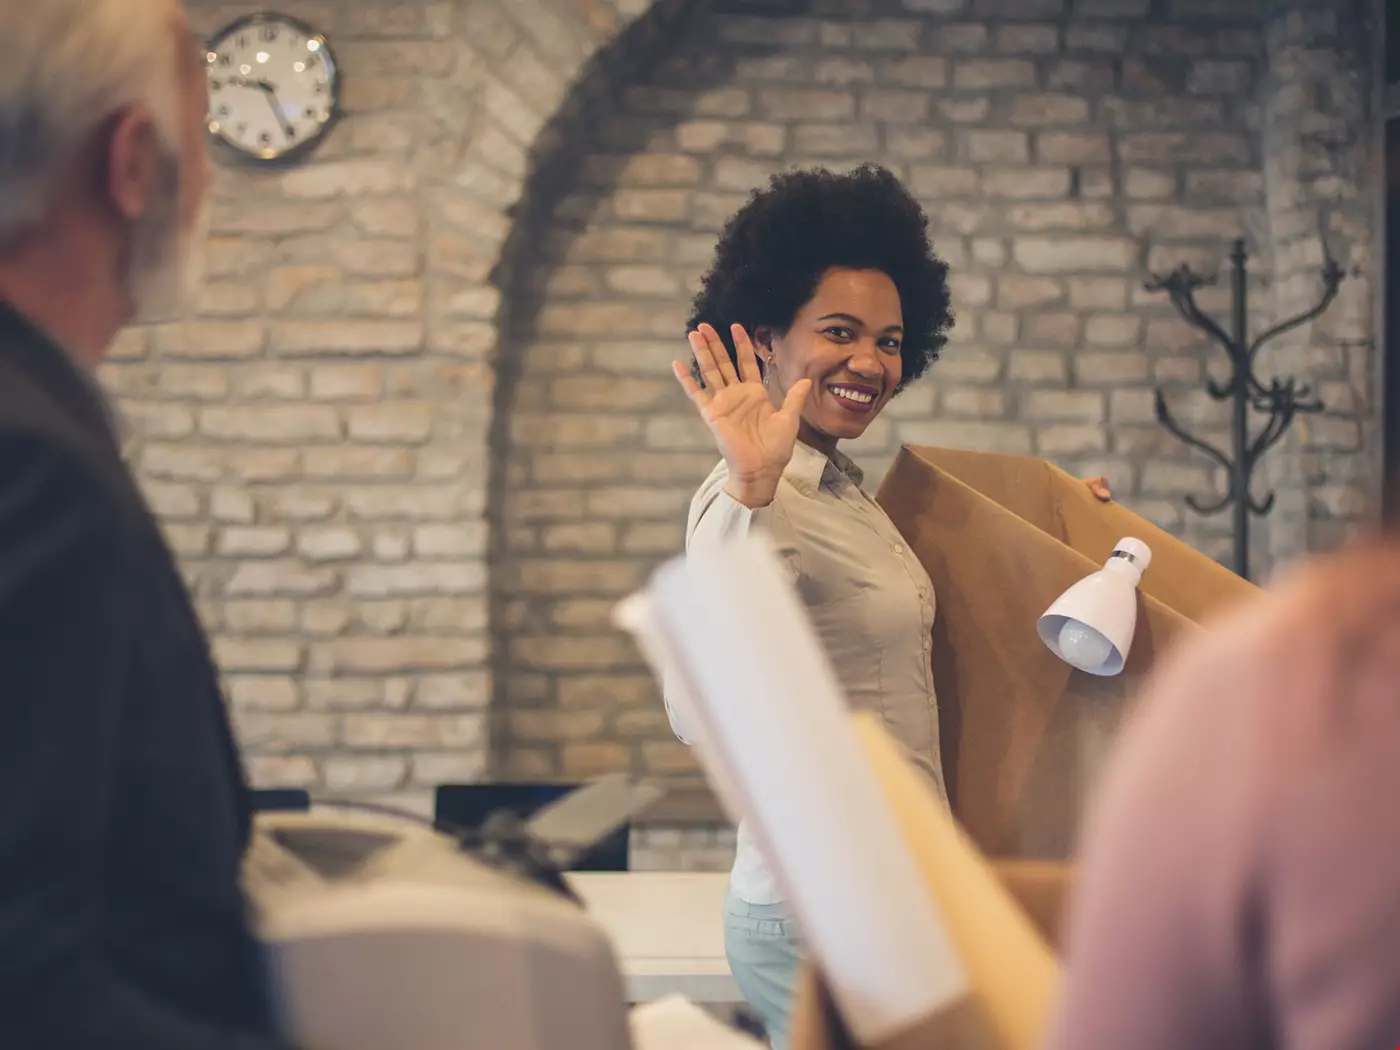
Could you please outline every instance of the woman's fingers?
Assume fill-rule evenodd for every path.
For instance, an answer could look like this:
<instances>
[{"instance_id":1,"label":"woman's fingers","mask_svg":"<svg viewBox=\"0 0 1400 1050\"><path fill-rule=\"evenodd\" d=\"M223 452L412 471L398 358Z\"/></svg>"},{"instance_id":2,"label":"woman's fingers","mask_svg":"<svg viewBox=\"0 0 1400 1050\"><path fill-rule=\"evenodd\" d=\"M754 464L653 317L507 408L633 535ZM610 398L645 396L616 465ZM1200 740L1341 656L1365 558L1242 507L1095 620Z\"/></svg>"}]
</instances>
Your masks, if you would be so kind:
<instances>
[{"instance_id":1,"label":"woman's fingers","mask_svg":"<svg viewBox=\"0 0 1400 1050\"><path fill-rule=\"evenodd\" d=\"M689 365L681 361L677 360L672 363L672 370L675 377L685 391L690 401L702 410L711 398L710 392L699 385L693 376Z\"/></svg>"},{"instance_id":2,"label":"woman's fingers","mask_svg":"<svg viewBox=\"0 0 1400 1050\"><path fill-rule=\"evenodd\" d=\"M742 325L735 324L730 327L735 347L739 374L745 382L762 383L762 375L759 367L755 349L747 333Z\"/></svg>"},{"instance_id":3,"label":"woman's fingers","mask_svg":"<svg viewBox=\"0 0 1400 1050\"><path fill-rule=\"evenodd\" d=\"M1084 479L1085 483L1096 498L1103 502L1108 502L1112 500L1112 494L1110 485L1106 477L1101 476L1090 479Z\"/></svg>"},{"instance_id":4,"label":"woman's fingers","mask_svg":"<svg viewBox=\"0 0 1400 1050\"><path fill-rule=\"evenodd\" d=\"M706 337L705 330L709 326L701 326L700 330L694 331L688 334L688 340L703 382L706 388L712 395L722 389L726 384L719 362L716 358ZM728 364L727 356L721 344L721 355Z\"/></svg>"},{"instance_id":5,"label":"woman's fingers","mask_svg":"<svg viewBox=\"0 0 1400 1050\"><path fill-rule=\"evenodd\" d=\"M700 326L700 330L704 336L710 352L715 360L726 385L739 383L739 378L728 350L718 332L711 325L705 324Z\"/></svg>"},{"instance_id":6,"label":"woman's fingers","mask_svg":"<svg viewBox=\"0 0 1400 1050\"><path fill-rule=\"evenodd\" d=\"M785 397L780 412L785 418L794 423L800 419L803 408L812 386L811 380L802 379L792 385Z\"/></svg>"}]
</instances>

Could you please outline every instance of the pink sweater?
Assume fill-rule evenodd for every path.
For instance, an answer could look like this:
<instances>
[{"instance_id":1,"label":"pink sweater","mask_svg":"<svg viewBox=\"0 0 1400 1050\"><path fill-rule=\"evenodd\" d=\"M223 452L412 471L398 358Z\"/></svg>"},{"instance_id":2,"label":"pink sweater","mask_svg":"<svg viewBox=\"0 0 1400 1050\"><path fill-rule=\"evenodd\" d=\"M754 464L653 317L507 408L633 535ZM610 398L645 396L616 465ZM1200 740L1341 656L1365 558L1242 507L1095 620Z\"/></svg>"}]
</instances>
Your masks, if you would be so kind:
<instances>
[{"instance_id":1,"label":"pink sweater","mask_svg":"<svg viewBox=\"0 0 1400 1050\"><path fill-rule=\"evenodd\" d=\"M1180 653L1156 680L1114 757L1087 828L1079 888L1070 918L1065 994L1048 1050L1378 1050L1400 1046L1400 543L1355 550L1317 563Z\"/></svg>"}]
</instances>

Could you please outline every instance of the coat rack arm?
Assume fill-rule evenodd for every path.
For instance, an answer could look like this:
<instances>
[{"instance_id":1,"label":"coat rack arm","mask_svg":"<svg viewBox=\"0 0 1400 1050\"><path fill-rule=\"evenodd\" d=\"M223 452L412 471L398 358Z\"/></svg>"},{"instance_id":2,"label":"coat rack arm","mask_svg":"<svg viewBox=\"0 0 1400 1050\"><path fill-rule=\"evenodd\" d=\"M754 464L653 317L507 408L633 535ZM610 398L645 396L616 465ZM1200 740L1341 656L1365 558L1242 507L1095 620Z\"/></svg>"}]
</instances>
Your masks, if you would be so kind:
<instances>
[{"instance_id":1,"label":"coat rack arm","mask_svg":"<svg viewBox=\"0 0 1400 1050\"><path fill-rule=\"evenodd\" d=\"M1177 423L1168 406L1161 390L1156 390L1154 394L1156 417L1163 427L1184 443L1204 453L1222 467L1231 476L1231 464L1227 457L1219 450L1207 442L1187 432ZM1192 511L1205 515L1215 514L1229 505L1234 497L1233 481L1226 493L1216 500L1206 503L1191 495L1184 497Z\"/></svg>"},{"instance_id":2,"label":"coat rack arm","mask_svg":"<svg viewBox=\"0 0 1400 1050\"><path fill-rule=\"evenodd\" d=\"M1225 454L1207 442L1187 432L1177 423L1168 406L1161 389L1154 391L1154 402L1156 417L1161 425L1181 441L1203 452L1228 471L1231 465L1229 460Z\"/></svg>"},{"instance_id":3,"label":"coat rack arm","mask_svg":"<svg viewBox=\"0 0 1400 1050\"><path fill-rule=\"evenodd\" d=\"M1203 516L1211 516L1225 509L1234 499L1233 487L1227 487L1226 493L1215 500L1207 503L1190 494L1184 496L1184 501L1192 511Z\"/></svg>"},{"instance_id":4,"label":"coat rack arm","mask_svg":"<svg viewBox=\"0 0 1400 1050\"><path fill-rule=\"evenodd\" d=\"M1215 282L1194 273L1184 265L1165 275L1152 275L1143 285L1148 292L1166 292L1174 308L1186 321L1221 345L1229 356L1230 372L1226 382L1207 376L1204 390L1213 400L1231 402L1231 443L1233 459L1207 442L1185 431L1172 415L1160 390L1155 392L1156 419L1171 435L1208 456L1226 472L1229 487L1223 497L1206 502L1188 494L1184 502L1199 514L1213 514L1232 506L1236 571L1248 579L1249 517L1268 515L1276 501L1275 492L1257 500L1252 493L1252 473L1263 456L1284 437L1298 412L1319 412L1324 407L1311 386L1291 379L1271 378L1266 385L1255 374L1255 359L1262 347L1284 333L1313 321L1331 306L1346 275L1324 246L1323 289L1319 301L1309 310L1272 326L1250 342L1247 335L1248 307L1247 254L1244 239L1237 239L1229 256L1233 277L1232 335L1201 309L1195 298L1196 289ZM1262 428L1251 437L1248 413L1252 410L1267 417Z\"/></svg>"},{"instance_id":5,"label":"coat rack arm","mask_svg":"<svg viewBox=\"0 0 1400 1050\"><path fill-rule=\"evenodd\" d=\"M1208 394L1213 400L1219 401L1228 399L1233 395L1232 384L1227 383L1223 384L1219 382L1212 377L1207 377L1205 386Z\"/></svg>"},{"instance_id":6,"label":"coat rack arm","mask_svg":"<svg viewBox=\"0 0 1400 1050\"><path fill-rule=\"evenodd\" d=\"M1293 417L1293 409L1285 403L1275 408L1268 421L1243 453L1245 457L1244 475L1245 479L1243 496L1251 513L1257 516L1267 515L1273 508L1276 494L1272 491L1261 500L1256 500L1252 493L1251 481L1256 466L1266 453L1286 434Z\"/></svg>"},{"instance_id":7,"label":"coat rack arm","mask_svg":"<svg viewBox=\"0 0 1400 1050\"><path fill-rule=\"evenodd\" d=\"M1275 445L1282 439L1291 424L1295 411L1294 407L1285 403L1276 406L1265 425L1253 439L1245 453L1247 466L1251 473L1258 461Z\"/></svg>"},{"instance_id":8,"label":"coat rack arm","mask_svg":"<svg viewBox=\"0 0 1400 1050\"><path fill-rule=\"evenodd\" d=\"M1234 361L1238 351L1234 342L1215 320L1201 310L1195 299L1195 289L1215 282L1205 280L1184 269L1164 278L1157 278L1145 283L1144 288L1148 291L1166 291L1173 305L1184 320L1221 345Z\"/></svg>"},{"instance_id":9,"label":"coat rack arm","mask_svg":"<svg viewBox=\"0 0 1400 1050\"><path fill-rule=\"evenodd\" d=\"M1249 504L1252 513L1258 516L1265 516L1271 512L1275 503L1276 495L1274 492L1270 492L1263 500L1255 500L1252 495L1248 496Z\"/></svg>"},{"instance_id":10,"label":"coat rack arm","mask_svg":"<svg viewBox=\"0 0 1400 1050\"><path fill-rule=\"evenodd\" d=\"M1345 274L1335 260L1329 256L1324 267L1323 274L1324 287L1322 296L1317 304L1311 309L1292 318L1269 327L1252 341L1248 350L1248 358L1251 363L1264 345L1281 335L1314 320L1328 309L1339 293L1340 286Z\"/></svg>"}]
</instances>

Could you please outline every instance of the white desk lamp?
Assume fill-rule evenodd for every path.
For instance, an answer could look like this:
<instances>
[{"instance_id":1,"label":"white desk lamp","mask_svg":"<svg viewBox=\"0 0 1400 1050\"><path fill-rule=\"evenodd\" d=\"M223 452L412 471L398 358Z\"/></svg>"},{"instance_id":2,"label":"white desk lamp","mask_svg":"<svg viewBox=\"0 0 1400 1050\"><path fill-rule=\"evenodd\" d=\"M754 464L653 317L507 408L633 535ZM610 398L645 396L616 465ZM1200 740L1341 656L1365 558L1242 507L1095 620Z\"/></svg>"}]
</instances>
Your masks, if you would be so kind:
<instances>
[{"instance_id":1,"label":"white desk lamp","mask_svg":"<svg viewBox=\"0 0 1400 1050\"><path fill-rule=\"evenodd\" d=\"M1070 587L1039 619L1037 629L1042 640L1055 655L1081 671L1100 676L1118 675L1123 670L1134 636L1137 614L1137 587L1151 560L1151 549L1142 541L1134 538L1120 540L1104 567Z\"/></svg>"}]
</instances>

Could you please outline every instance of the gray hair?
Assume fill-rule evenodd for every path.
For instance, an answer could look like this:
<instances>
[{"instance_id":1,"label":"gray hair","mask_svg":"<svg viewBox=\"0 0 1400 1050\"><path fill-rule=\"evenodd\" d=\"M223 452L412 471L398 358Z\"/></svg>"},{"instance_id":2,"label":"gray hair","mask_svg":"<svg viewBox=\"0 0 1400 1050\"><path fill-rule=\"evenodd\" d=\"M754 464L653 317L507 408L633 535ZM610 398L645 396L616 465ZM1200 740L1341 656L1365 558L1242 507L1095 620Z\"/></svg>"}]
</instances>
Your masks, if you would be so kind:
<instances>
[{"instance_id":1,"label":"gray hair","mask_svg":"<svg viewBox=\"0 0 1400 1050\"><path fill-rule=\"evenodd\" d=\"M169 0L0 0L0 245L4 245L42 220L51 202L51 194L84 141L105 119L137 103L150 111L165 148L178 148L179 106L172 22L176 6Z\"/></svg>"}]
</instances>

